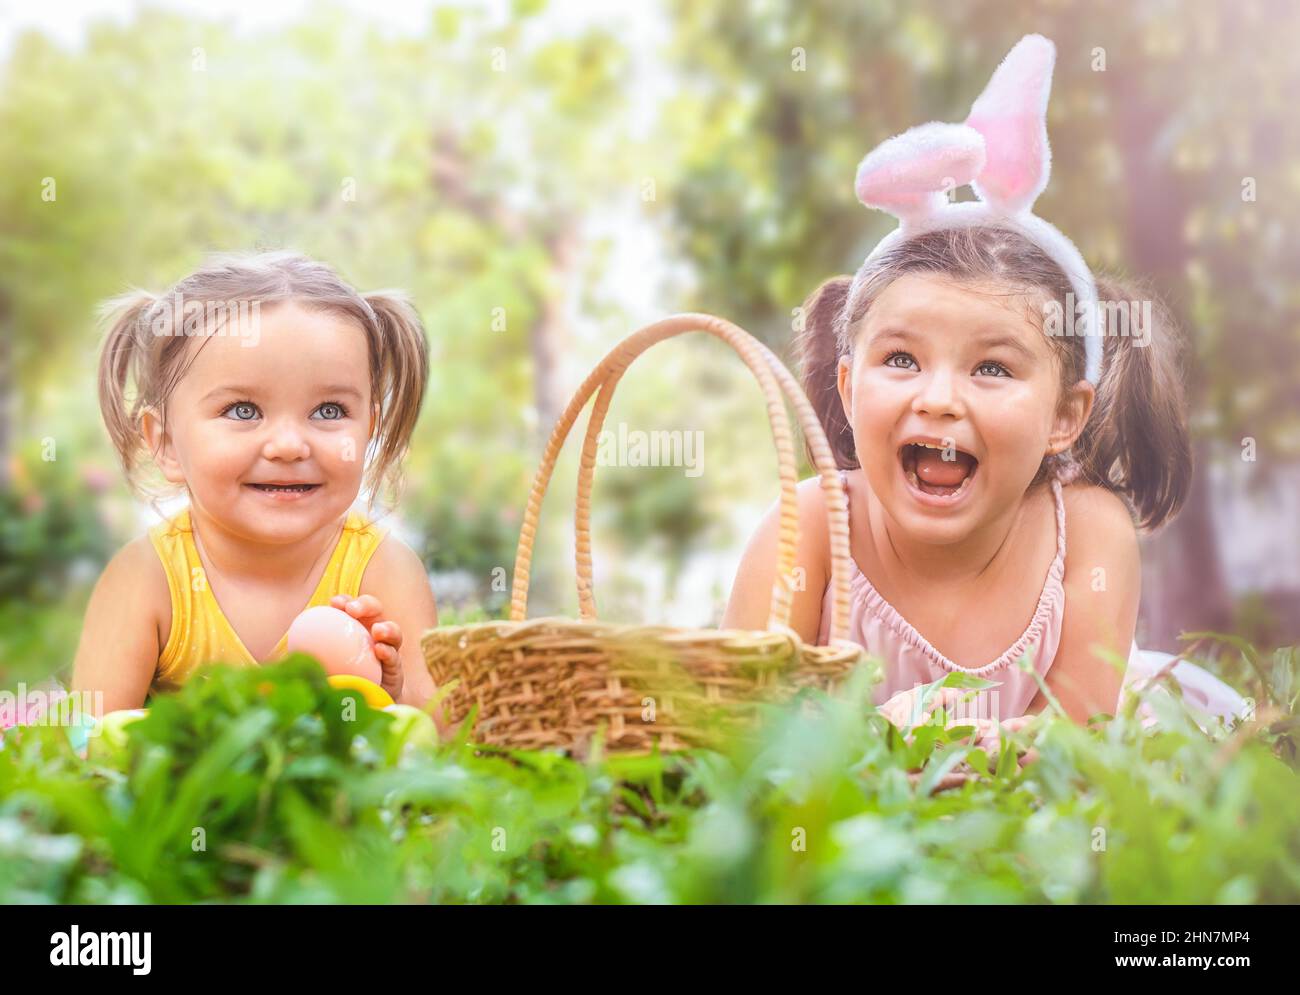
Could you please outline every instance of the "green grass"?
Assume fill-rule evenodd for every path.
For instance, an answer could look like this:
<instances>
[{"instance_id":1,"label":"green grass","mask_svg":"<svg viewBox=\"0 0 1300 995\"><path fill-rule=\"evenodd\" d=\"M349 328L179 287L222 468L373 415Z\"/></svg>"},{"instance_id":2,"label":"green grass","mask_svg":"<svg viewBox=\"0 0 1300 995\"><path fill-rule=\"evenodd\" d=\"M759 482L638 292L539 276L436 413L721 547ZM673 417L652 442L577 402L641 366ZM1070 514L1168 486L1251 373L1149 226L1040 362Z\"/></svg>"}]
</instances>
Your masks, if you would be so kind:
<instances>
[{"instance_id":1,"label":"green grass","mask_svg":"<svg viewBox=\"0 0 1300 995\"><path fill-rule=\"evenodd\" d=\"M58 673L70 672L82 626L90 590L83 588L70 588L55 602L34 602L21 599L0 599L0 687L11 687L19 682L34 683Z\"/></svg>"},{"instance_id":2,"label":"green grass","mask_svg":"<svg viewBox=\"0 0 1300 995\"><path fill-rule=\"evenodd\" d=\"M423 750L393 742L389 716L361 707L354 714L312 661L299 657L269 669L218 668L173 696L157 699L114 762L81 759L60 727L11 730L0 753L0 902L811 902L1220 903L1300 901L1300 788L1294 766L1295 701L1261 698L1256 721L1206 735L1176 700L1154 700L1163 729L1144 733L1130 713L1083 727L1051 716L1016 738L1038 750L1039 760L1018 770L1008 750L996 764L935 724L918 728L910 744L870 706L870 667L837 698L811 694L770 714L760 732L721 751L670 757L574 760L557 754L484 750L459 737ZM958 789L931 792L942 773L963 761L986 774ZM1265 671L1274 695L1295 687L1297 652L1279 651L1285 671Z\"/></svg>"}]
</instances>

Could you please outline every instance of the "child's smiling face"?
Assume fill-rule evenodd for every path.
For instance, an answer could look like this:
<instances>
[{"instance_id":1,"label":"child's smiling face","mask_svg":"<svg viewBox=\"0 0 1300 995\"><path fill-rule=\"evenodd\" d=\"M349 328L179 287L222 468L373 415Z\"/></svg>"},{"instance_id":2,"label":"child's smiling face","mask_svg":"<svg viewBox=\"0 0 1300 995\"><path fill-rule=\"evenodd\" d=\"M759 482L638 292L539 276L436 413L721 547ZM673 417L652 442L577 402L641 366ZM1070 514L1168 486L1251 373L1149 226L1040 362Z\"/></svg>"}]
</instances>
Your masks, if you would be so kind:
<instances>
[{"instance_id":1,"label":"child's smiling face","mask_svg":"<svg viewBox=\"0 0 1300 995\"><path fill-rule=\"evenodd\" d=\"M259 335L253 345L238 335L215 335L194 341L195 358L167 401L165 439L157 414L148 410L143 421L146 441L168 480L186 486L193 504L229 530L250 539L275 543L296 542L346 513L358 495L364 473L366 448L374 426L365 331L342 315L286 302L261 307ZM296 490L275 490L276 485L308 485Z\"/></svg>"},{"instance_id":2,"label":"child's smiling face","mask_svg":"<svg viewBox=\"0 0 1300 995\"><path fill-rule=\"evenodd\" d=\"M881 293L854 331L854 352L840 360L839 389L861 464L873 491L899 526L917 540L943 544L958 541L1015 505L1025 493L1045 456L1065 450L1081 431L1092 405L1093 388L1083 380L1062 395L1059 364L1042 330L1029 319L1026 297L995 286L958 283L937 274L911 273L897 278Z\"/></svg>"}]
</instances>

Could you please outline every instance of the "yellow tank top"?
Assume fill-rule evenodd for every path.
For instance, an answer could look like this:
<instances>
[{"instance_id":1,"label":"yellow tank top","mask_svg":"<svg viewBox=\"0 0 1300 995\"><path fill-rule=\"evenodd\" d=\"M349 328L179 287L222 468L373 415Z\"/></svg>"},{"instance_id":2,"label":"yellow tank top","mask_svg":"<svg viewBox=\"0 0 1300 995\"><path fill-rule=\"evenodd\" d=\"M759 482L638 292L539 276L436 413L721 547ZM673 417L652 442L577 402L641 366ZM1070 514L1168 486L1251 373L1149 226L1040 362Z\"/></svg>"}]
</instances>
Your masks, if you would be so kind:
<instances>
[{"instance_id":1,"label":"yellow tank top","mask_svg":"<svg viewBox=\"0 0 1300 995\"><path fill-rule=\"evenodd\" d=\"M259 665L228 621L206 581L194 539L188 506L178 515L149 529L150 539L161 560L166 575L171 601L171 630L160 657L150 692L173 690L186 682L197 668L212 661L252 666ZM342 534L310 599L303 608L326 605L335 594L357 595L368 561L387 533L355 511L349 511ZM272 652L273 661L286 654L287 632Z\"/></svg>"}]
</instances>

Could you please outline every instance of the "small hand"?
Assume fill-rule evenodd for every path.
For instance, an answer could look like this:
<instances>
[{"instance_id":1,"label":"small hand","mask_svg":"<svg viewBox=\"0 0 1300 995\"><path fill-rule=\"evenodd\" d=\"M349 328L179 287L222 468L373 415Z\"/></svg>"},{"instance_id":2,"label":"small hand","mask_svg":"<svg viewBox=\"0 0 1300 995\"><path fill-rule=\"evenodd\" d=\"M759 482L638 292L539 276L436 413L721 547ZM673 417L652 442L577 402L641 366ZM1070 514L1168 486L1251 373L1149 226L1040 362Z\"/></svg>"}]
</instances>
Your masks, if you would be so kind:
<instances>
[{"instance_id":1,"label":"small hand","mask_svg":"<svg viewBox=\"0 0 1300 995\"><path fill-rule=\"evenodd\" d=\"M966 698L971 692L962 689L941 687L931 696L924 713L916 713L920 695L920 688L913 688L898 692L879 707L879 711L901 731L910 726L924 725L935 710L942 707L949 716L953 715L954 707Z\"/></svg>"},{"instance_id":2,"label":"small hand","mask_svg":"<svg viewBox=\"0 0 1300 995\"><path fill-rule=\"evenodd\" d=\"M973 745L982 750L991 758L996 758L1000 750L1001 744L998 719L954 719L947 724L947 728L958 726L974 726ZM1028 727L1036 717L1032 715L1024 715L1001 720L1000 727L1010 733L1018 732ZM1016 757L1021 766L1036 760L1038 756L1036 749L1031 748Z\"/></svg>"},{"instance_id":3,"label":"small hand","mask_svg":"<svg viewBox=\"0 0 1300 995\"><path fill-rule=\"evenodd\" d=\"M396 622L382 619L383 611L381 603L373 595L361 595L355 598L340 593L330 599L330 606L346 612L367 628L374 643L374 653L382 669L381 687L396 701L400 700L404 684L402 667L399 652L402 642L401 629Z\"/></svg>"},{"instance_id":4,"label":"small hand","mask_svg":"<svg viewBox=\"0 0 1300 995\"><path fill-rule=\"evenodd\" d=\"M943 707L948 717L945 727L974 726L974 745L982 749L993 759L1000 750L999 721L988 718L961 718L956 707L968 700L969 690L943 687L932 695L924 713L916 715L920 688L907 689L894 695L879 707L879 712L901 731L927 723L938 708ZM1019 732L1030 725L1037 716L1025 715L1002 720L1000 724L1009 733ZM1018 762L1022 765L1032 762L1039 756L1033 748L1018 756ZM953 717L956 709L959 717Z\"/></svg>"}]
</instances>

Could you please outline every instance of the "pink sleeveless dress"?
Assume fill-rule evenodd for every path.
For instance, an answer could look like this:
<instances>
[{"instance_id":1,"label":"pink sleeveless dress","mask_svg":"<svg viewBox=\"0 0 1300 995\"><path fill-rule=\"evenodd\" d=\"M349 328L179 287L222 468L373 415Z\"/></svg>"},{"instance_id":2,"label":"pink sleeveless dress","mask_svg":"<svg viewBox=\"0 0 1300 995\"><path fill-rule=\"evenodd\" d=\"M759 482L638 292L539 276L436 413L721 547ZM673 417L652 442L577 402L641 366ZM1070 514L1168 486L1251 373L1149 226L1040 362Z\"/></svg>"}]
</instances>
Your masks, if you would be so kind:
<instances>
[{"instance_id":1,"label":"pink sleeveless dress","mask_svg":"<svg viewBox=\"0 0 1300 995\"><path fill-rule=\"evenodd\" d=\"M898 692L941 679L948 672L966 673L997 684L974 694L961 708L960 717L1003 719L1023 715L1039 690L1033 676L1017 667L1017 661L1027 654L1036 673L1045 677L1055 657L1061 638L1065 604L1064 577L1066 549L1065 512L1060 482L1053 477L1051 484L1056 514L1057 551L1047 573L1034 613L1019 638L997 657L980 667L961 667L938 651L880 594L851 559L851 606L847 638L863 646L868 653L881 659L885 678L874 690L874 700L878 706ZM824 598L818 645L828 643L833 592L828 583ZM842 483L847 473L840 471Z\"/></svg>"},{"instance_id":2,"label":"pink sleeveless dress","mask_svg":"<svg viewBox=\"0 0 1300 995\"><path fill-rule=\"evenodd\" d=\"M1034 612L1020 637L995 659L979 667L961 667L938 651L879 593L851 559L851 600L848 637L884 663L884 680L874 688L874 701L878 706L900 691L937 681L950 672L963 672L998 684L973 694L970 701L955 707L956 717L1005 719L1023 715L1039 691L1033 676L1016 666L1021 656L1028 656L1034 670L1045 679L1059 649L1065 608L1064 576L1066 551L1065 513L1061 479L1051 479L1056 516L1057 547ZM1133 641L1116 711L1123 707L1129 695L1145 690L1162 671L1172 675L1199 726L1207 731L1251 714L1251 704L1231 687L1199 666L1167 653L1142 649ZM833 593L828 584L824 597L818 644L828 643ZM1147 700L1138 707L1144 727L1157 724L1156 714ZM846 471L839 472L847 492ZM1156 685L1155 693L1168 694L1167 690Z\"/></svg>"}]
</instances>

